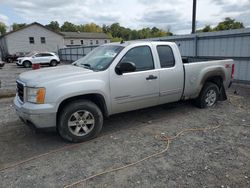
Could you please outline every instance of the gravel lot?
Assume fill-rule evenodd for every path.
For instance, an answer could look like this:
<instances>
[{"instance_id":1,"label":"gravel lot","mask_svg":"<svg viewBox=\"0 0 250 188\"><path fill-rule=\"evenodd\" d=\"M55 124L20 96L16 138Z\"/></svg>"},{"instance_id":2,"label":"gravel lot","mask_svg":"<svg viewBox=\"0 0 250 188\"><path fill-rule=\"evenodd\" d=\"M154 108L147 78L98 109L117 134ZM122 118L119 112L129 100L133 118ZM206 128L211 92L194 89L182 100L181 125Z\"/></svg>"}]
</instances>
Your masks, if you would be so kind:
<instances>
[{"instance_id":1,"label":"gravel lot","mask_svg":"<svg viewBox=\"0 0 250 188\"><path fill-rule=\"evenodd\" d=\"M0 146L1 150L0 159L0 187L62 187L73 183L97 173L133 162L166 148L166 142L155 139L155 135L163 134L173 136L183 129L190 128L202 128L221 125L218 129L202 132L192 132L184 134L170 143L170 148L166 153L125 169L100 176L81 183L72 187L183 187L232 187L250 187L250 86L234 84L228 92L229 100L218 103L215 107L208 109L199 109L195 107L188 101L165 105L122 114L113 116L105 120L104 129L99 137L91 141L75 145L64 142L56 133L35 133L22 123L15 114L12 104L13 97L0 99ZM17 68L13 65L8 65L0 71L0 79L4 79L4 89L14 89L16 75L24 70L21 68ZM31 160L7 169L2 169L8 166L27 159ZM236 89L237 94L233 94Z\"/></svg>"}]
</instances>

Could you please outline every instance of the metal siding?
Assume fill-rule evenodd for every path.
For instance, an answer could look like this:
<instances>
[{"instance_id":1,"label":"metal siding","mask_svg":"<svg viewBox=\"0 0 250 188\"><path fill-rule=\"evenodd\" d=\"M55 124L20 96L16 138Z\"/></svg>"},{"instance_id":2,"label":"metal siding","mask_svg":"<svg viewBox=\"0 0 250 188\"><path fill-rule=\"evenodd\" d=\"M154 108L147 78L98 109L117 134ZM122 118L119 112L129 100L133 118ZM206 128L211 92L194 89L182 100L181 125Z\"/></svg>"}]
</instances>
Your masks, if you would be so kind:
<instances>
[{"instance_id":1,"label":"metal siding","mask_svg":"<svg viewBox=\"0 0 250 188\"><path fill-rule=\"evenodd\" d=\"M63 36L62 36L37 25L33 25L31 26L20 30L5 36L4 37L6 40L8 51L9 54L13 54L19 52L43 51L47 51L58 52L59 48L63 48ZM34 37L35 43L30 45L29 41L29 37ZM40 37L44 37L46 38L46 42L45 44L41 44L41 40Z\"/></svg>"}]
</instances>

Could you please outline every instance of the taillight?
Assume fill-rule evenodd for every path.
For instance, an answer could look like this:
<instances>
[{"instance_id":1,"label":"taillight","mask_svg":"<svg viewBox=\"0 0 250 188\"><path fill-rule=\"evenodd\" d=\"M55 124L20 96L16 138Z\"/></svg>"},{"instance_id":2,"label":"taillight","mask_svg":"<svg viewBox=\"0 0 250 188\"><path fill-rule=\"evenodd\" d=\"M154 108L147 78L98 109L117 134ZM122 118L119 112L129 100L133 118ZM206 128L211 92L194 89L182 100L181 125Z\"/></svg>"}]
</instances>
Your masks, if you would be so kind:
<instances>
[{"instance_id":1,"label":"taillight","mask_svg":"<svg viewBox=\"0 0 250 188\"><path fill-rule=\"evenodd\" d=\"M235 65L233 63L232 66L231 78L234 78L234 73Z\"/></svg>"}]
</instances>

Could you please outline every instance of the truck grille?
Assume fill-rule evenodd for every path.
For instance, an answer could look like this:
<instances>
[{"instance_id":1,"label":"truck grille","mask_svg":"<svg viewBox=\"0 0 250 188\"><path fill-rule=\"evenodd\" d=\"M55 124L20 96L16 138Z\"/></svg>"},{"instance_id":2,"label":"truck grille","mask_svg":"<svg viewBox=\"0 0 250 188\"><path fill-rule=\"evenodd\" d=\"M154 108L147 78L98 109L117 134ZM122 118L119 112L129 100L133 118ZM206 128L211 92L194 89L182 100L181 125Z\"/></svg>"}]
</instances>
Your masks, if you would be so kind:
<instances>
[{"instance_id":1,"label":"truck grille","mask_svg":"<svg viewBox=\"0 0 250 188\"><path fill-rule=\"evenodd\" d=\"M24 94L24 88L23 84L19 83L18 81L17 84L17 94L20 100L23 102Z\"/></svg>"}]
</instances>

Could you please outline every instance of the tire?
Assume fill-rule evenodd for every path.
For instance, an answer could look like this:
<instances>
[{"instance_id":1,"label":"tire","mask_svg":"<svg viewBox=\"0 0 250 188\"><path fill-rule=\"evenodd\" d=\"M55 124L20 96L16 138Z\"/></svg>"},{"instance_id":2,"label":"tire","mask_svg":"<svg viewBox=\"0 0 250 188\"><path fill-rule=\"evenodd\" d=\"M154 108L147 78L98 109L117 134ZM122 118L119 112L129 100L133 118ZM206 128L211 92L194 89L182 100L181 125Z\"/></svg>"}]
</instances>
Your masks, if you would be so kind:
<instances>
[{"instance_id":1,"label":"tire","mask_svg":"<svg viewBox=\"0 0 250 188\"><path fill-rule=\"evenodd\" d=\"M60 136L64 139L70 142L81 142L89 140L94 138L98 135L102 128L103 124L103 115L101 111L97 105L90 101L86 100L78 100L70 103L64 107L63 108L60 113L58 121L57 130Z\"/></svg>"},{"instance_id":2,"label":"tire","mask_svg":"<svg viewBox=\"0 0 250 188\"><path fill-rule=\"evenodd\" d=\"M219 95L219 89L217 85L213 83L209 82L207 82L203 87L198 98L195 101L196 106L198 106L200 108L205 108L209 107L214 106L214 104L218 101Z\"/></svg>"},{"instance_id":3,"label":"tire","mask_svg":"<svg viewBox=\"0 0 250 188\"><path fill-rule=\"evenodd\" d=\"M57 66L57 64L58 64L56 60L52 60L50 63L50 66Z\"/></svg>"},{"instance_id":4,"label":"tire","mask_svg":"<svg viewBox=\"0 0 250 188\"><path fill-rule=\"evenodd\" d=\"M31 62L29 61L25 61L24 60L23 65L25 68L30 68L31 66Z\"/></svg>"}]
</instances>

